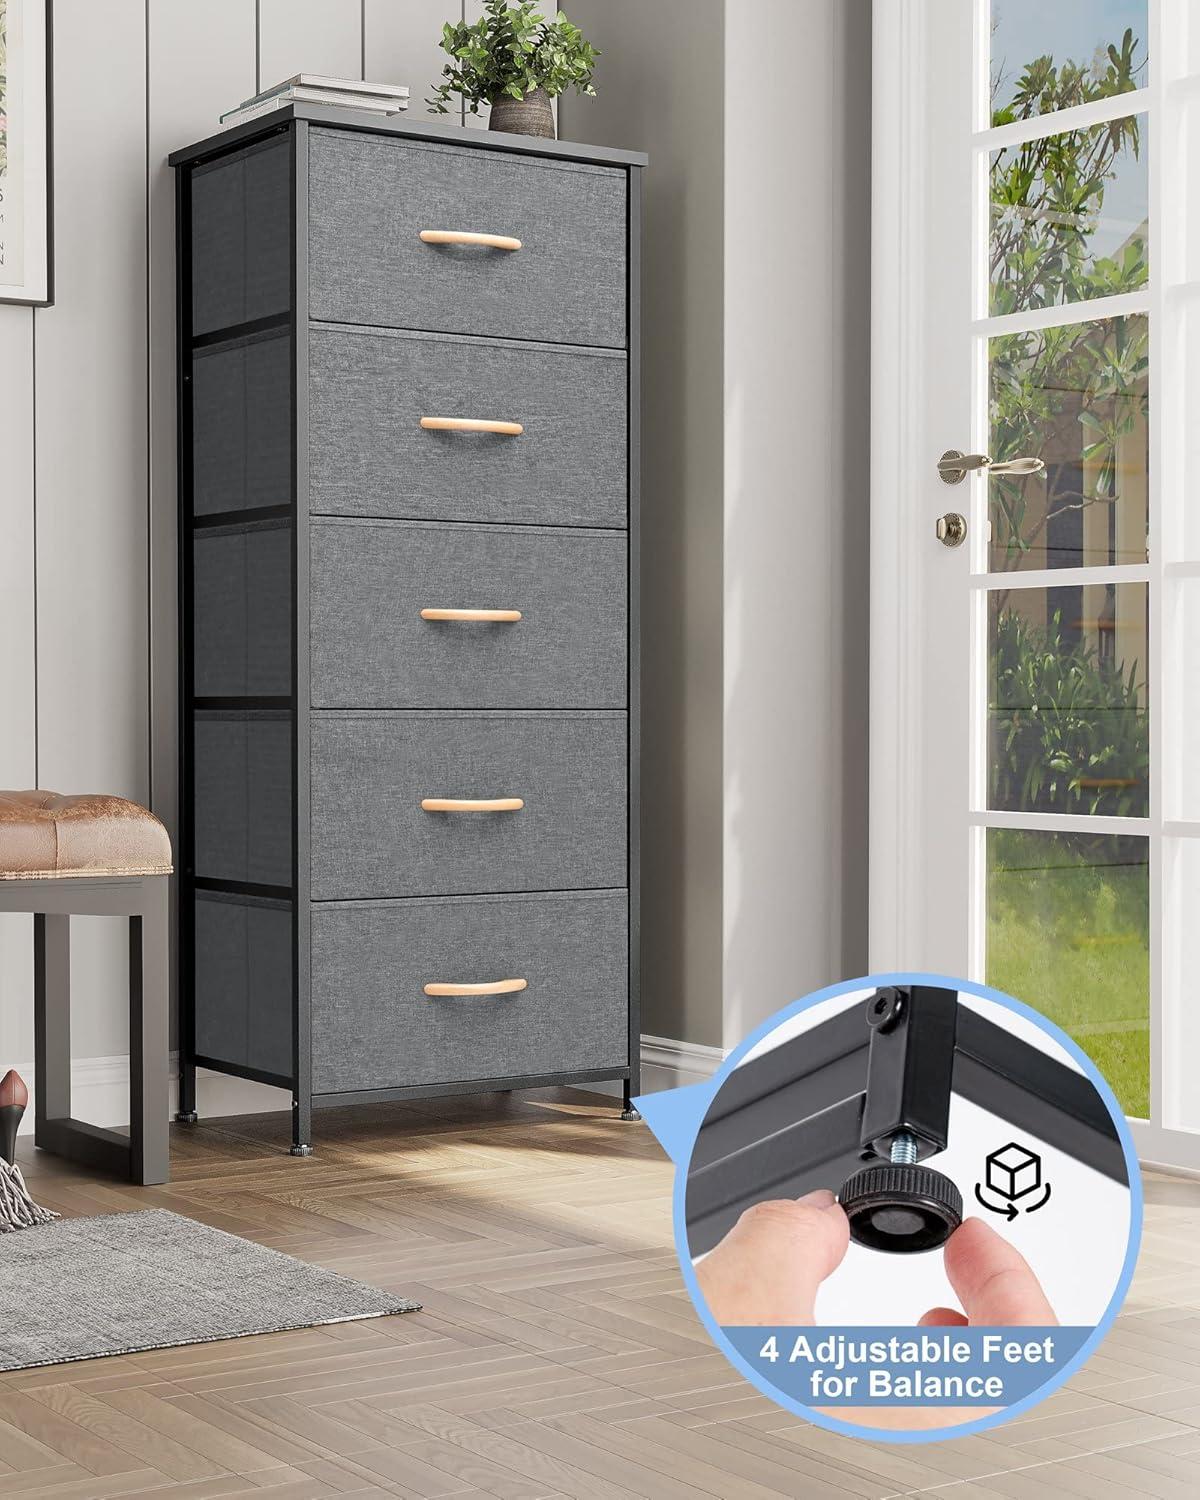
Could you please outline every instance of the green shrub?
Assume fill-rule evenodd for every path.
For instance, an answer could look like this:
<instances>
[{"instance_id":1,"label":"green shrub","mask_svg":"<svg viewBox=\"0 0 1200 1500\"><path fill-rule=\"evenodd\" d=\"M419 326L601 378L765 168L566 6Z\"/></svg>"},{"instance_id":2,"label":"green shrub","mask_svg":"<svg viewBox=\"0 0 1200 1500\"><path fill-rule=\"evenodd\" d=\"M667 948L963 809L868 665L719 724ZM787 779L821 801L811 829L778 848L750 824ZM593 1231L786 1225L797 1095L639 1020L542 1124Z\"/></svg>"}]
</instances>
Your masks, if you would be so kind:
<instances>
[{"instance_id":1,"label":"green shrub","mask_svg":"<svg viewBox=\"0 0 1200 1500\"><path fill-rule=\"evenodd\" d=\"M595 95L591 82L597 52L560 10L551 21L535 9L536 0L524 0L510 7L505 0L485 0L483 15L474 23L445 24L440 45L452 60L443 67L443 81L435 86L433 96L426 101L439 113L448 113L453 94L461 96L470 111L477 114L481 103L490 103L504 96L519 100L539 87L552 98L573 87L580 94Z\"/></svg>"},{"instance_id":2,"label":"green shrub","mask_svg":"<svg viewBox=\"0 0 1200 1500\"><path fill-rule=\"evenodd\" d=\"M1003 810L1143 817L1148 815L1149 734L1147 714L1140 697L1136 661L1124 672L1122 666L1099 658L1092 645L1063 641L1059 612L1048 627L1035 626L1010 609L1002 609L995 622L990 667L991 778L990 806Z\"/></svg>"}]
</instances>

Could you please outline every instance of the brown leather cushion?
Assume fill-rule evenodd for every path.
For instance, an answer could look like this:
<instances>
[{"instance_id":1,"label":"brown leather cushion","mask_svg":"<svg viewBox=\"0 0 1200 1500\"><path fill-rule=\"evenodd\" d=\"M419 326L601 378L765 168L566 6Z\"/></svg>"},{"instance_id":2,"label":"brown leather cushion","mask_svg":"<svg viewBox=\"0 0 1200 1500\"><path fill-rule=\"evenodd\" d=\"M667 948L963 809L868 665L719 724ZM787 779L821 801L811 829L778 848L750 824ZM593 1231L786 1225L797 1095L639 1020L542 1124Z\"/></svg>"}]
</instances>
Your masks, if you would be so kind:
<instances>
[{"instance_id":1,"label":"brown leather cushion","mask_svg":"<svg viewBox=\"0 0 1200 1500\"><path fill-rule=\"evenodd\" d=\"M135 802L107 795L65 795L39 790L22 791L0 791L0 879L59 878L86 876L125 876L170 874L172 857L169 836L159 819Z\"/></svg>"}]
</instances>

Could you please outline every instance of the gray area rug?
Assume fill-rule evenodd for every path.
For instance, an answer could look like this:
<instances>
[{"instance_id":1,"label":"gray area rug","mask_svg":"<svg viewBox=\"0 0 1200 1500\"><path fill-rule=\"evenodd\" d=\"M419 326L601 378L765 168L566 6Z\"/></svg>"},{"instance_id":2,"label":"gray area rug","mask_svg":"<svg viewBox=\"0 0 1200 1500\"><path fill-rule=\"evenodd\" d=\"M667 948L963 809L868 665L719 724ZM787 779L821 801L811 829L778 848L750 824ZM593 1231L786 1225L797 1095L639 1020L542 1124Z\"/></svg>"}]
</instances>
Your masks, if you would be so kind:
<instances>
[{"instance_id":1,"label":"gray area rug","mask_svg":"<svg viewBox=\"0 0 1200 1500\"><path fill-rule=\"evenodd\" d=\"M0 1371L375 1317L418 1310L416 1303L162 1209L58 1221L0 1236Z\"/></svg>"}]
</instances>

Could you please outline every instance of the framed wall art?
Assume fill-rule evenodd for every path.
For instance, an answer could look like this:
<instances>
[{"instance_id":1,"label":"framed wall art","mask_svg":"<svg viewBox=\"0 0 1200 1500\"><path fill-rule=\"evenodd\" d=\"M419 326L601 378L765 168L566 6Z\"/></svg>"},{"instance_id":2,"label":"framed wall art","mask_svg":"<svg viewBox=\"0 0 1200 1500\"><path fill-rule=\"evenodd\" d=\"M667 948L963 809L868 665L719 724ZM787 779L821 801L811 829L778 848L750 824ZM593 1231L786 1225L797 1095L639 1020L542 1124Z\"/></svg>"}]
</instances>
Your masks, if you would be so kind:
<instances>
[{"instance_id":1,"label":"framed wall art","mask_svg":"<svg viewBox=\"0 0 1200 1500\"><path fill-rule=\"evenodd\" d=\"M51 0L0 0L0 301L44 306L52 302L51 73Z\"/></svg>"}]
</instances>

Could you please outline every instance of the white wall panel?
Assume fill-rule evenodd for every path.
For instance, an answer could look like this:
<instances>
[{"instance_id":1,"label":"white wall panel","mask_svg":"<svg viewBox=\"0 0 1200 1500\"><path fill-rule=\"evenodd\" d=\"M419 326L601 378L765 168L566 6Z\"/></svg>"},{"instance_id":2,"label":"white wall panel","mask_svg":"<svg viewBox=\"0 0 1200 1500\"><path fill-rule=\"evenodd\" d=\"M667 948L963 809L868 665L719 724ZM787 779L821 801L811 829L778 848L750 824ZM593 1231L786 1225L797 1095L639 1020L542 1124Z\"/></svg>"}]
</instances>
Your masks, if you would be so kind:
<instances>
[{"instance_id":1,"label":"white wall panel","mask_svg":"<svg viewBox=\"0 0 1200 1500\"><path fill-rule=\"evenodd\" d=\"M453 109L445 116L436 115L424 102L439 78L447 57L439 46L443 25L447 22L456 23L462 20L462 0L408 0L399 6L392 0L363 0L365 76L369 81L407 85L410 90L410 114L428 116L446 123L461 123L461 112Z\"/></svg>"},{"instance_id":2,"label":"white wall panel","mask_svg":"<svg viewBox=\"0 0 1200 1500\"><path fill-rule=\"evenodd\" d=\"M490 113L490 106L481 103L478 114L472 114L464 109L463 114L463 123L469 128L487 129ZM463 0L464 20L472 24L476 23L484 12L483 0ZM553 7L548 5L545 12L553 14Z\"/></svg>"},{"instance_id":3,"label":"white wall panel","mask_svg":"<svg viewBox=\"0 0 1200 1500\"><path fill-rule=\"evenodd\" d=\"M688 1041L732 1045L769 1012L815 986L863 969L866 957L866 737L869 550L864 395L868 388L870 12L869 0L576 0L567 11L600 50L594 100L563 99L564 138L645 149L643 352L643 1029ZM814 62L800 140L794 97L763 79L763 39L794 36Z\"/></svg>"},{"instance_id":4,"label":"white wall panel","mask_svg":"<svg viewBox=\"0 0 1200 1500\"><path fill-rule=\"evenodd\" d=\"M33 311L18 306L0 306L0 786L11 789L36 785L34 557L34 418L31 376L33 364ZM0 1074L14 1061L31 1057L32 923L30 917L0 916Z\"/></svg>"},{"instance_id":5,"label":"white wall panel","mask_svg":"<svg viewBox=\"0 0 1200 1500\"><path fill-rule=\"evenodd\" d=\"M362 0L258 0L259 24L259 88L269 87L303 71L344 78L362 78ZM408 0L403 0L401 8L408 9Z\"/></svg>"},{"instance_id":6,"label":"white wall panel","mask_svg":"<svg viewBox=\"0 0 1200 1500\"><path fill-rule=\"evenodd\" d=\"M0 787L31 786L36 773L34 585L34 415L31 376L33 365L33 310L8 304L0 307L0 643L0 724Z\"/></svg>"},{"instance_id":7,"label":"white wall panel","mask_svg":"<svg viewBox=\"0 0 1200 1500\"><path fill-rule=\"evenodd\" d=\"M795 104L785 90L765 91L752 111L730 105L725 120L725 656L724 805L725 1043L731 1046L774 1010L810 990L846 976L846 932L854 932L864 956L865 871L858 853L865 845L865 714L860 693L866 681L868 476L863 460L865 365L853 363L866 346L867 238L854 204L865 205L870 168L863 58L869 32L869 7L856 0L758 0L726 7L725 88L729 102L752 96L762 69L761 35L782 35L794 26L822 65L812 72L805 100L805 150L785 154L762 143L783 141L795 127ZM843 462L848 432L857 445L853 470ZM766 233L746 234L747 225L770 225Z\"/></svg>"},{"instance_id":8,"label":"white wall panel","mask_svg":"<svg viewBox=\"0 0 1200 1500\"><path fill-rule=\"evenodd\" d=\"M722 1045L722 812L723 246L723 0L578 0L567 12L602 53L596 77L597 98L565 97L560 114L565 138L646 150L651 160L644 178L642 428L642 670L643 1032L715 1046Z\"/></svg>"},{"instance_id":9,"label":"white wall panel","mask_svg":"<svg viewBox=\"0 0 1200 1500\"><path fill-rule=\"evenodd\" d=\"M39 765L42 786L67 791L101 790L146 801L149 789L147 510L147 390L146 45L144 5L131 0L98 6L86 0L58 0L54 42L55 306L36 312L36 399ZM77 924L73 956L77 978L76 1049L83 1056L119 1052L127 1034L120 1008L127 942L118 922ZM98 80L103 80L103 106L98 113Z\"/></svg>"}]
</instances>

